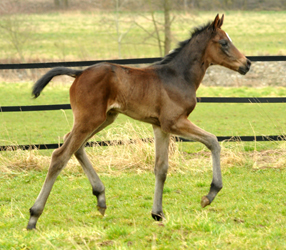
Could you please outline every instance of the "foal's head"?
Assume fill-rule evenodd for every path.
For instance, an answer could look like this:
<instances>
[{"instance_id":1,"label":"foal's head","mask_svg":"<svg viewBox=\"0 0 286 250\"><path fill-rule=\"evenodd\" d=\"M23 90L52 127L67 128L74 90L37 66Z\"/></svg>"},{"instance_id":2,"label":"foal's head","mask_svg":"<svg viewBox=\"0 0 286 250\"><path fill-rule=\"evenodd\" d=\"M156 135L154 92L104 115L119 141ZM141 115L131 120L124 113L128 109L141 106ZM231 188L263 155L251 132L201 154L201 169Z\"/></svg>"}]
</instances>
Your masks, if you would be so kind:
<instances>
[{"instance_id":1,"label":"foal's head","mask_svg":"<svg viewBox=\"0 0 286 250\"><path fill-rule=\"evenodd\" d=\"M249 60L242 54L239 51L234 45L231 40L229 36L221 28L223 24L224 16L223 14L220 20L219 15L217 15L215 19L211 24L209 28L212 33L212 37L207 45L205 57L209 65L221 65L228 68L238 72L244 75L249 71L251 64L250 60Z\"/></svg>"}]
</instances>

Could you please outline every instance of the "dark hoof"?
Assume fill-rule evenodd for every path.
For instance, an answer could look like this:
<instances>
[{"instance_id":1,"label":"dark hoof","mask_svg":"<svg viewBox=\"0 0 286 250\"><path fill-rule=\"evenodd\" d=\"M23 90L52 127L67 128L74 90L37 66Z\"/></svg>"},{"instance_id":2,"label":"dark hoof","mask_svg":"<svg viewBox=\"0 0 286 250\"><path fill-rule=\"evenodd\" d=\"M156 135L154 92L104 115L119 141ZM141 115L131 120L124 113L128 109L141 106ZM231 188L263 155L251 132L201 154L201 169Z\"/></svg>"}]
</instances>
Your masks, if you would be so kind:
<instances>
[{"instance_id":1,"label":"dark hoof","mask_svg":"<svg viewBox=\"0 0 286 250\"><path fill-rule=\"evenodd\" d=\"M34 230L36 230L36 226L35 225L31 225L27 224L29 225L25 228L29 231Z\"/></svg>"},{"instance_id":2,"label":"dark hoof","mask_svg":"<svg viewBox=\"0 0 286 250\"><path fill-rule=\"evenodd\" d=\"M210 205L210 203L209 199L205 196L203 196L201 200L201 204L202 208L206 207L206 206Z\"/></svg>"},{"instance_id":3,"label":"dark hoof","mask_svg":"<svg viewBox=\"0 0 286 250\"><path fill-rule=\"evenodd\" d=\"M159 221L161 221L165 218L163 213L156 214L152 213L151 214L154 220Z\"/></svg>"},{"instance_id":4,"label":"dark hoof","mask_svg":"<svg viewBox=\"0 0 286 250\"><path fill-rule=\"evenodd\" d=\"M98 211L100 212L102 216L104 216L106 208L107 207L103 207L97 206Z\"/></svg>"}]
</instances>

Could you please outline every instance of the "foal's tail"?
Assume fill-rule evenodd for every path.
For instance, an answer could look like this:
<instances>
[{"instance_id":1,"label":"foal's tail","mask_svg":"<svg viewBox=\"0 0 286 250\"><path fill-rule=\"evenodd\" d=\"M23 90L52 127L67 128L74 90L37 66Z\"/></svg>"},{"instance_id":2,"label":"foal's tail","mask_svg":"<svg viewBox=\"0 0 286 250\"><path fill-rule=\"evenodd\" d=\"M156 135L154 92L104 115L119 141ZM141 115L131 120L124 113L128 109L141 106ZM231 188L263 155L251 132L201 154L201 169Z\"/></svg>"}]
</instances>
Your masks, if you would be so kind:
<instances>
[{"instance_id":1,"label":"foal's tail","mask_svg":"<svg viewBox=\"0 0 286 250\"><path fill-rule=\"evenodd\" d=\"M63 67L58 67L49 71L38 80L34 85L32 90L32 94L36 99L40 94L41 92L45 87L52 79L53 77L61 75L67 75L75 78L83 73L83 70L75 70Z\"/></svg>"}]
</instances>

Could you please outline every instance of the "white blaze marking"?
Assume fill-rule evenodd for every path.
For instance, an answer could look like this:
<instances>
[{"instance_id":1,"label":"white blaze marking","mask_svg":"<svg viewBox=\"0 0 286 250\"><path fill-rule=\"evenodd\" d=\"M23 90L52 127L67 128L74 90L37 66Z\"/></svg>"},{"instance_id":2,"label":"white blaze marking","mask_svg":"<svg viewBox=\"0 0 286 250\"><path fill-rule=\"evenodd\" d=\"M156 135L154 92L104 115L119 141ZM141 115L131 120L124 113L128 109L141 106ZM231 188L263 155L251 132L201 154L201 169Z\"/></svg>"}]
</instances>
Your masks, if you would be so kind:
<instances>
[{"instance_id":1,"label":"white blaze marking","mask_svg":"<svg viewBox=\"0 0 286 250\"><path fill-rule=\"evenodd\" d=\"M232 42L232 40L228 34L227 32L226 34L227 36L230 41Z\"/></svg>"}]
</instances>

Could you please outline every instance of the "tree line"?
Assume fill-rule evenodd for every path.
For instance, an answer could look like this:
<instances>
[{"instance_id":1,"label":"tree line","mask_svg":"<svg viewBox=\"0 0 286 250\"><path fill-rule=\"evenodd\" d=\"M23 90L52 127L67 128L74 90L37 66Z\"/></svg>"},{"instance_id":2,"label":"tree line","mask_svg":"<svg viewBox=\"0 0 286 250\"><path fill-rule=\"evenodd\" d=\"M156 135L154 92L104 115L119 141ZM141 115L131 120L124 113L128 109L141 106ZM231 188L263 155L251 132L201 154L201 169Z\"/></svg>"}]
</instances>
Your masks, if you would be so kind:
<instances>
[{"instance_id":1,"label":"tree line","mask_svg":"<svg viewBox=\"0 0 286 250\"><path fill-rule=\"evenodd\" d=\"M214 10L218 9L233 10L286 10L286 0L223 0L177 0L170 2L173 10ZM123 6L124 10L130 11L147 10L152 6L152 8L158 10L158 11L163 10L167 0L104 0L106 1L98 0L53 0L56 8L72 8L80 5L85 6L89 5L93 7L102 9L107 10L112 10L116 4Z\"/></svg>"},{"instance_id":2,"label":"tree line","mask_svg":"<svg viewBox=\"0 0 286 250\"><path fill-rule=\"evenodd\" d=\"M166 0L0 0L0 14L26 13L44 12L48 12L56 10L102 10L113 11L116 5L121 6L121 10L126 11L149 11L150 9L157 11L163 11ZM217 10L286 10L286 0L208 0L177 0L175 1L170 1L171 10L184 11L197 11L204 10L202 11Z\"/></svg>"}]
</instances>

